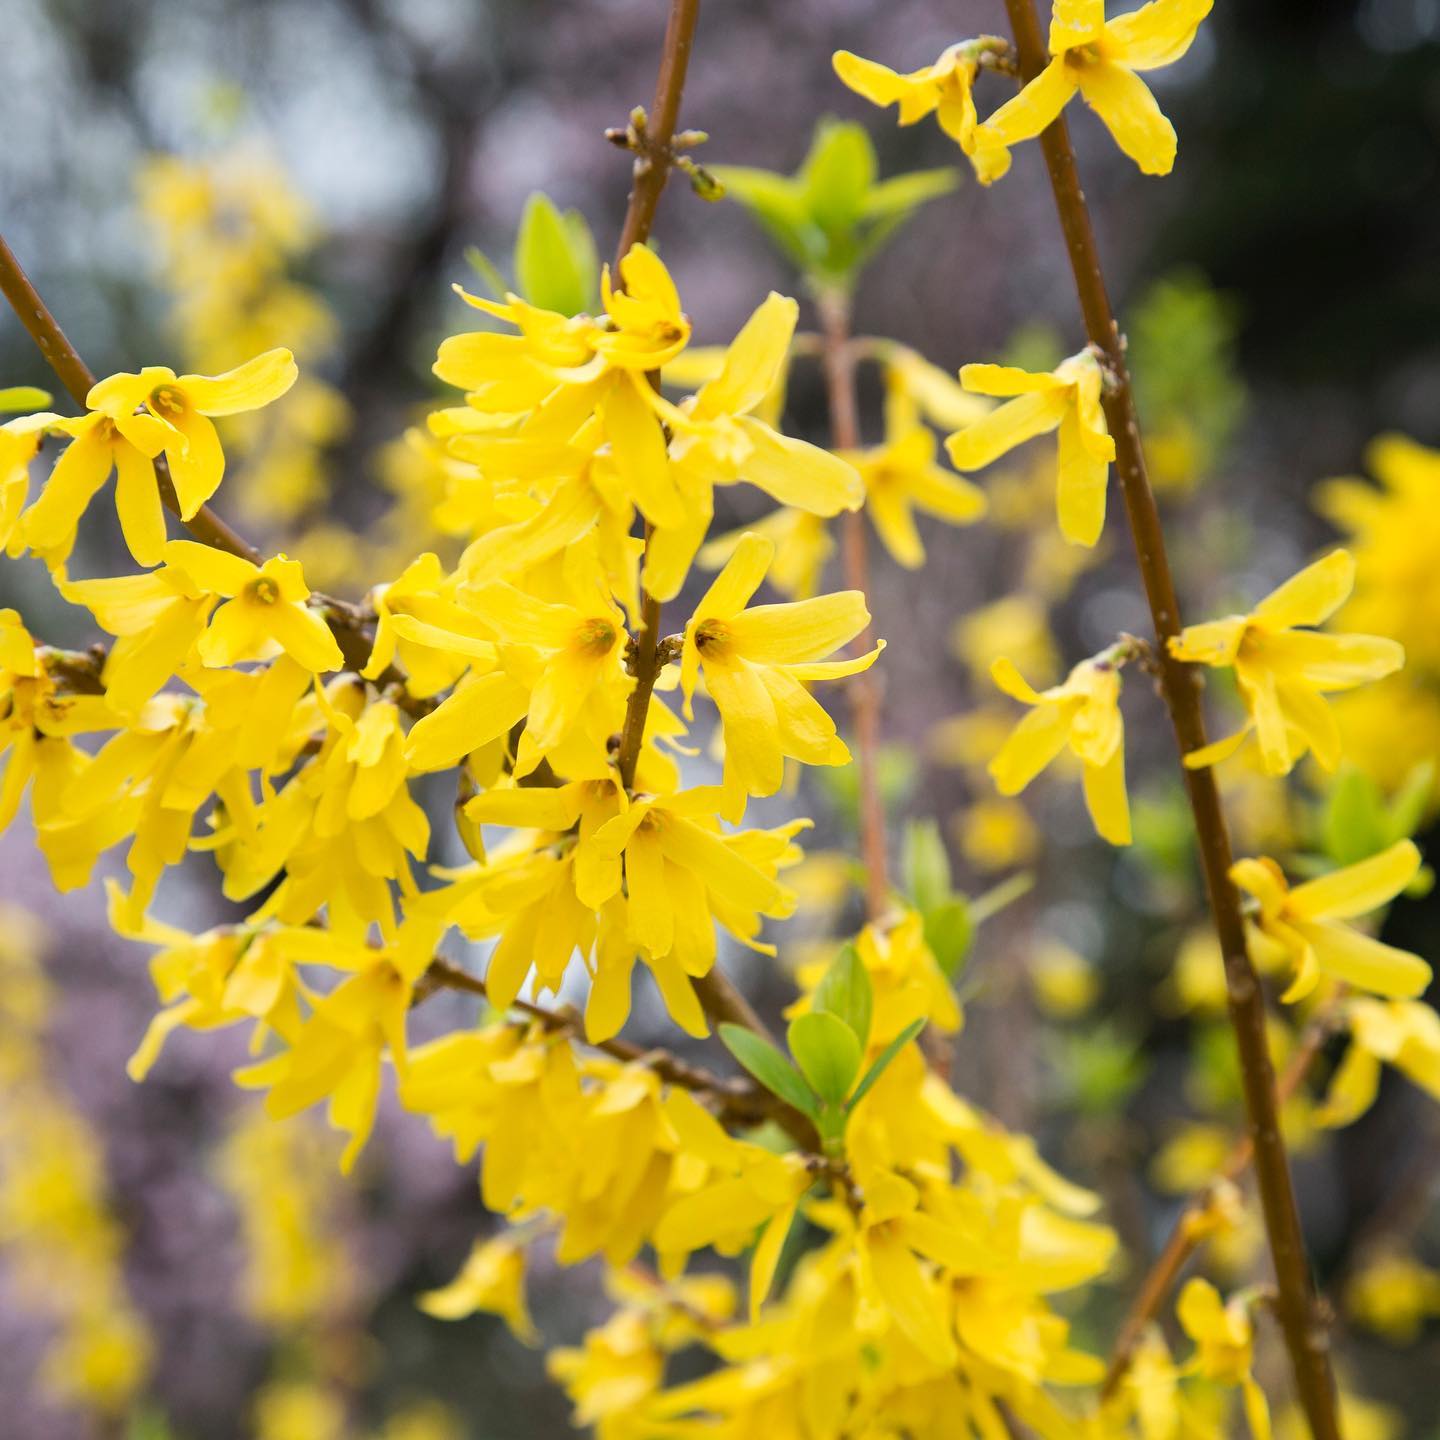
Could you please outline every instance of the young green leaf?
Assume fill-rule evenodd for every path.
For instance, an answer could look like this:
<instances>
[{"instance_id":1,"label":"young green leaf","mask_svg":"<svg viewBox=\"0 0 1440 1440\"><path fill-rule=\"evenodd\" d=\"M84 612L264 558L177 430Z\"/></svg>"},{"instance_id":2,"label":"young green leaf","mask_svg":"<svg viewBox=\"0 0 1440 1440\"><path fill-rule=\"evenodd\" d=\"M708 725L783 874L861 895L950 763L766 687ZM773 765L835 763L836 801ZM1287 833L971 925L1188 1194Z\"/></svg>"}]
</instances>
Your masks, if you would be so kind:
<instances>
[{"instance_id":1,"label":"young green leaf","mask_svg":"<svg viewBox=\"0 0 1440 1440\"><path fill-rule=\"evenodd\" d=\"M509 288L496 266L477 246L466 246L464 253L466 261L476 273L489 291L491 298L499 300L504 296Z\"/></svg>"},{"instance_id":2,"label":"young green leaf","mask_svg":"<svg viewBox=\"0 0 1440 1440\"><path fill-rule=\"evenodd\" d=\"M867 131L859 123L823 120L818 127L809 152L797 177L803 189L807 211L814 222L828 233L852 231L862 217L868 194L875 181L877 164L874 148Z\"/></svg>"},{"instance_id":3,"label":"young green leaf","mask_svg":"<svg viewBox=\"0 0 1440 1440\"><path fill-rule=\"evenodd\" d=\"M732 1023L723 1023L717 1028L720 1038L738 1062L764 1087L779 1098L813 1119L817 1118L818 1108L815 1095L795 1067L770 1043L752 1031Z\"/></svg>"},{"instance_id":4,"label":"young green leaf","mask_svg":"<svg viewBox=\"0 0 1440 1440\"><path fill-rule=\"evenodd\" d=\"M863 1056L861 1044L850 1026L833 1014L826 1012L810 1012L799 1016L789 1025L787 1037L791 1051L806 1081L821 1098L832 1105L839 1105L848 1094L858 1072Z\"/></svg>"},{"instance_id":5,"label":"young green leaf","mask_svg":"<svg viewBox=\"0 0 1440 1440\"><path fill-rule=\"evenodd\" d=\"M903 835L901 863L903 882L907 895L918 910L925 912L940 906L952 899L952 874L947 852L938 823L932 819L911 821Z\"/></svg>"},{"instance_id":6,"label":"young green leaf","mask_svg":"<svg viewBox=\"0 0 1440 1440\"><path fill-rule=\"evenodd\" d=\"M848 1114L857 1106L904 1047L917 1037L925 1027L926 1020L922 1018L913 1022L897 1035L877 1058L853 1092L845 1108Z\"/></svg>"},{"instance_id":7,"label":"young green leaf","mask_svg":"<svg viewBox=\"0 0 1440 1440\"><path fill-rule=\"evenodd\" d=\"M515 250L515 268L518 290L531 304L569 316L579 314L587 308L591 291L591 277L584 271L585 255L577 252L573 239L573 223L569 223L550 199L541 192L533 192L528 199L523 212Z\"/></svg>"},{"instance_id":8,"label":"young green leaf","mask_svg":"<svg viewBox=\"0 0 1440 1440\"><path fill-rule=\"evenodd\" d=\"M44 409L52 403L52 396L47 392L37 387L23 385L0 389L0 412L35 411Z\"/></svg>"},{"instance_id":9,"label":"young green leaf","mask_svg":"<svg viewBox=\"0 0 1440 1440\"><path fill-rule=\"evenodd\" d=\"M809 271L823 258L824 238L811 219L800 187L793 178L759 168L722 165L711 167L711 172L724 186L728 195L740 203L752 216L786 257L801 271Z\"/></svg>"},{"instance_id":10,"label":"young green leaf","mask_svg":"<svg viewBox=\"0 0 1440 1440\"><path fill-rule=\"evenodd\" d=\"M974 929L968 901L962 896L957 895L943 903L923 912L923 920L925 940L944 973L952 979L958 974L969 951L973 939Z\"/></svg>"},{"instance_id":11,"label":"young green leaf","mask_svg":"<svg viewBox=\"0 0 1440 1440\"><path fill-rule=\"evenodd\" d=\"M868 972L854 945L846 944L825 973L816 989L812 1002L812 1010L835 1015L851 1029L863 1049L868 1041L873 1007L873 989Z\"/></svg>"}]
</instances>

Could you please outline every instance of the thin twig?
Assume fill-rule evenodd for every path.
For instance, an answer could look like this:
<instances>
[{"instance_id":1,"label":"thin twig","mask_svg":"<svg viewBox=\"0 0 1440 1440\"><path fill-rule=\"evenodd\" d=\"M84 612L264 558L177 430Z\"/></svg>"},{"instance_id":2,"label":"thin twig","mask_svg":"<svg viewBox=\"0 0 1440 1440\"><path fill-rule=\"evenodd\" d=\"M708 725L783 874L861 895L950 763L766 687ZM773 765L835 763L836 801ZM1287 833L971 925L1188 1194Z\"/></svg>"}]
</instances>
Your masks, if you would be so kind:
<instances>
[{"instance_id":1,"label":"thin twig","mask_svg":"<svg viewBox=\"0 0 1440 1440\"><path fill-rule=\"evenodd\" d=\"M1116 1340L1102 1390L1102 1398L1110 1398L1126 1375L1141 1337L1173 1289L1183 1269L1205 1240L1204 1218L1220 1185L1236 1181L1249 1168L1255 1152L1252 1137L1248 1132L1238 1136L1214 1180L1192 1197L1177 1219L1164 1246L1147 1271ZM1296 1093L1335 1026L1342 997L1336 996L1311 1020L1277 1081L1276 1100L1282 1107Z\"/></svg>"},{"instance_id":2,"label":"thin twig","mask_svg":"<svg viewBox=\"0 0 1440 1440\"><path fill-rule=\"evenodd\" d=\"M1276 1309L1294 1370L1297 1392L1316 1440L1340 1440L1328 1337L1311 1278L1286 1147L1280 1130L1274 1074L1267 1047L1265 1002L1247 950L1244 921L1237 891L1229 876L1232 848L1212 770L1183 768L1212 914L1225 962L1229 1010L1239 1053L1244 1093L1267 1232L1278 1288ZM1137 558L1155 628L1160 686L1182 756L1203 747L1206 739L1200 692L1192 668L1174 659L1167 643L1182 627L1161 524L1146 470L1123 342L1111 308L1065 118L1061 114L1039 137L1090 343L1102 353L1112 378L1103 400L1108 427L1116 446L1116 464ZM1005 0L1024 82L1032 81L1049 62L1033 0Z\"/></svg>"},{"instance_id":3,"label":"thin twig","mask_svg":"<svg viewBox=\"0 0 1440 1440\"><path fill-rule=\"evenodd\" d=\"M879 689L873 669L850 677L849 698L857 745L860 845L865 872L867 916L873 924L890 909L887 864L886 818L879 774L881 733ZM833 447L838 450L854 452L861 446L849 296L833 287L818 293L817 302L822 322L823 358ZM846 586L864 594L868 606L870 596L868 538L863 508L846 513L842 522L842 558ZM873 646L873 626L868 625L856 642L860 654Z\"/></svg>"}]
</instances>

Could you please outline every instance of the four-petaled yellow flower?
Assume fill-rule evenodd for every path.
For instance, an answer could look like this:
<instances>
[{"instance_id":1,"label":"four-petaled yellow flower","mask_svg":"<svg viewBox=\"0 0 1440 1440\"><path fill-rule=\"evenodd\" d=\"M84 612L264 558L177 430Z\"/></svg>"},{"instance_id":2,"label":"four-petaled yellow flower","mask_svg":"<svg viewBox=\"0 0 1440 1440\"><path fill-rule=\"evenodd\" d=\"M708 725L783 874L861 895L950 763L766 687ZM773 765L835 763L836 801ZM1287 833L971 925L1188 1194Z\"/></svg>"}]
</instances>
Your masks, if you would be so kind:
<instances>
[{"instance_id":1,"label":"four-petaled yellow flower","mask_svg":"<svg viewBox=\"0 0 1440 1440\"><path fill-rule=\"evenodd\" d=\"M934 463L937 445L934 432L919 420L910 397L896 392L887 403L887 437L884 444L859 452L841 452L858 470L866 486L866 509L885 547L898 564L916 570L925 562L925 549L916 528L913 513L916 508L955 525L971 524L985 514L986 500L983 490Z\"/></svg>"},{"instance_id":2,"label":"four-petaled yellow flower","mask_svg":"<svg viewBox=\"0 0 1440 1440\"><path fill-rule=\"evenodd\" d=\"M982 184L989 184L1009 170L1010 156L1002 144L984 144L972 91L983 49L1004 50L1004 41L983 37L949 46L932 65L904 75L842 49L831 57L837 75L853 91L880 107L899 104L898 123L908 127L934 111L942 130L960 146Z\"/></svg>"},{"instance_id":3,"label":"four-petaled yellow flower","mask_svg":"<svg viewBox=\"0 0 1440 1440\"><path fill-rule=\"evenodd\" d=\"M1238 860L1230 869L1231 879L1260 903L1252 922L1260 935L1283 950L1296 969L1294 980L1281 998L1288 1003L1302 999L1314 989L1322 973L1363 990L1391 998L1410 999L1422 994L1431 980L1431 967L1417 956L1378 941L1343 922L1370 913L1390 902L1412 881L1422 861L1414 842L1403 840L1373 857L1290 889L1279 864L1267 857Z\"/></svg>"},{"instance_id":4,"label":"four-petaled yellow flower","mask_svg":"<svg viewBox=\"0 0 1440 1440\"><path fill-rule=\"evenodd\" d=\"M1186 53L1214 0L1158 0L1106 22L1104 0L1055 0L1049 39L1052 62L1016 95L978 127L974 143L984 152L1002 149L1038 135L1056 119L1077 90L1098 114L1122 150L1147 174L1165 175L1173 168L1177 147L1176 133L1138 73L1172 64Z\"/></svg>"},{"instance_id":5,"label":"four-petaled yellow flower","mask_svg":"<svg viewBox=\"0 0 1440 1440\"><path fill-rule=\"evenodd\" d=\"M967 391L1009 399L1007 403L947 438L946 445L952 462L960 470L980 469L1023 442L1058 429L1057 511L1060 528L1067 541L1092 547L1103 531L1109 466L1116 453L1101 403L1103 372L1095 354L1087 349L1063 361L1052 373L1032 373L1016 367L987 364L966 364L959 373Z\"/></svg>"},{"instance_id":6,"label":"four-petaled yellow flower","mask_svg":"<svg viewBox=\"0 0 1440 1440\"><path fill-rule=\"evenodd\" d=\"M1129 845L1132 837L1124 769L1123 722L1118 706L1121 685L1118 658L1113 650L1075 665L1062 684L1037 693L1007 658L996 659L989 672L997 686L1012 697L1034 707L1020 722L988 767L1002 795L1016 795L1067 747L1082 762L1084 798L1098 834L1113 845Z\"/></svg>"},{"instance_id":7,"label":"four-petaled yellow flower","mask_svg":"<svg viewBox=\"0 0 1440 1440\"><path fill-rule=\"evenodd\" d=\"M340 648L324 620L305 603L310 595L299 563L279 554L259 564L196 542L177 540L165 544L164 561L191 581L199 590L226 598L214 613L196 648L204 666L231 666L242 661L270 659L283 650L304 668L316 674L340 669L344 662Z\"/></svg>"},{"instance_id":8,"label":"four-petaled yellow flower","mask_svg":"<svg viewBox=\"0 0 1440 1440\"><path fill-rule=\"evenodd\" d=\"M861 633L870 621L862 592L846 591L801 601L745 608L766 575L775 550L772 541L753 533L746 535L697 606L685 629L681 677L686 717L693 718L693 695L700 672L722 717L725 746L724 779L726 819L739 819L747 795L768 796L780 789L786 756L814 765L842 765L850 755L831 718L807 691L803 682L838 678L863 671L873 664L884 643L859 658L834 662L822 659Z\"/></svg>"},{"instance_id":9,"label":"four-petaled yellow flower","mask_svg":"<svg viewBox=\"0 0 1440 1440\"><path fill-rule=\"evenodd\" d=\"M36 523L53 544L70 535L86 504L114 467L119 475L116 499L126 537L138 562L147 565L157 564L164 534L163 512L151 462L160 452L166 454L182 520L189 520L214 493L224 476L225 458L212 418L259 409L287 393L299 374L290 350L273 349L219 376L177 375L166 366L147 366L137 373L118 373L96 383L87 396L87 408L105 418L70 422L81 452L60 475L61 495Z\"/></svg>"},{"instance_id":10,"label":"four-petaled yellow flower","mask_svg":"<svg viewBox=\"0 0 1440 1440\"><path fill-rule=\"evenodd\" d=\"M1168 643L1173 656L1179 660L1233 670L1249 715L1244 729L1187 755L1184 762L1192 769L1214 764L1234 753L1253 728L1258 737L1266 772L1284 775L1309 751L1324 769L1333 771L1342 754L1338 727L1322 696L1346 690L1395 672L1404 663L1404 651L1396 641L1376 636L1326 634L1298 627L1318 625L1335 612L1350 594L1355 578L1355 563L1347 551L1337 550L1301 571L1260 601L1250 613L1190 626Z\"/></svg>"},{"instance_id":11,"label":"four-petaled yellow flower","mask_svg":"<svg viewBox=\"0 0 1440 1440\"><path fill-rule=\"evenodd\" d=\"M1177 1315L1184 1330L1195 1343L1195 1354L1187 1369L1217 1383L1240 1387L1252 1440L1270 1440L1271 1426L1267 1399L1252 1374L1254 1331L1243 1291L1224 1303L1212 1284L1196 1276L1188 1281L1177 1302Z\"/></svg>"}]
</instances>

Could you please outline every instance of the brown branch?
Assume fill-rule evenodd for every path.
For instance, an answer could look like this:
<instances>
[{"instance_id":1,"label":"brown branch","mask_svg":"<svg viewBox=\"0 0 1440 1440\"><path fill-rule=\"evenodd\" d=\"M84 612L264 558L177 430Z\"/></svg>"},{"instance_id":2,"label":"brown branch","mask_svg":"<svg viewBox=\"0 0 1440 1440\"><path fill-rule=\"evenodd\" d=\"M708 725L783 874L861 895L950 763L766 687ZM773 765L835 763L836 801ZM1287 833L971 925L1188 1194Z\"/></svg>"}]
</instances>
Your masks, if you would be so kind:
<instances>
[{"instance_id":1,"label":"brown branch","mask_svg":"<svg viewBox=\"0 0 1440 1440\"><path fill-rule=\"evenodd\" d=\"M1205 1240L1203 1221L1221 1185L1235 1182L1249 1167L1254 1155L1253 1139L1248 1132L1238 1136L1215 1179L1188 1202L1171 1231L1164 1247L1153 1261L1128 1312L1112 1352L1110 1364L1102 1387L1102 1399L1109 1399L1126 1375L1142 1335L1174 1288L1183 1269ZM1337 995L1311 1020L1276 1084L1276 1100L1281 1107L1296 1093L1335 1025L1342 998Z\"/></svg>"},{"instance_id":2,"label":"brown branch","mask_svg":"<svg viewBox=\"0 0 1440 1440\"><path fill-rule=\"evenodd\" d=\"M879 689L873 669L850 677L849 698L856 735L859 788L859 825L862 857L865 871L867 914L871 922L877 922L890 907L887 867L886 820L879 774L881 732ZM822 353L833 446L838 450L857 451L860 446L854 348L851 343L851 318L849 296L832 287L821 291L817 298L823 330ZM863 509L855 509L842 517L843 565L846 587L860 591L870 602L868 537ZM867 626L856 642L860 654L873 647L873 626Z\"/></svg>"},{"instance_id":3,"label":"brown branch","mask_svg":"<svg viewBox=\"0 0 1440 1440\"><path fill-rule=\"evenodd\" d=\"M653 106L645 125L645 145L633 163L631 189L616 255L613 280L618 287L624 285L619 265L634 245L644 243L650 235L658 203L673 165L674 154L672 146L698 17L699 0L673 0L662 47ZM661 613L661 603L645 591L642 600L639 632L635 638L635 686L628 699L617 761L621 781L627 790L633 786L652 693L662 667L658 659ZM659 389L658 371L649 375L652 385ZM651 528L646 525L647 550Z\"/></svg>"},{"instance_id":4,"label":"brown branch","mask_svg":"<svg viewBox=\"0 0 1440 1440\"><path fill-rule=\"evenodd\" d=\"M1237 891L1229 876L1231 846L1213 771L1183 769L1212 914L1225 962L1229 1011L1239 1053L1244 1093L1267 1232L1278 1288L1276 1309L1289 1353L1299 1396L1315 1440L1340 1440L1327 1333L1311 1279L1286 1147L1280 1132L1274 1074L1267 1047L1265 1002L1247 950L1244 921ZM1160 685L1182 757L1206 744L1200 689L1190 667L1173 659L1167 642L1181 630L1181 621L1156 502L1148 480L1123 343L1109 300L1064 114L1045 129L1040 139L1089 341L1103 354L1110 375L1103 400L1107 423L1116 445L1116 465L1137 558L1155 628ZM1033 0L1005 0L1024 82L1032 81L1049 61Z\"/></svg>"}]
</instances>

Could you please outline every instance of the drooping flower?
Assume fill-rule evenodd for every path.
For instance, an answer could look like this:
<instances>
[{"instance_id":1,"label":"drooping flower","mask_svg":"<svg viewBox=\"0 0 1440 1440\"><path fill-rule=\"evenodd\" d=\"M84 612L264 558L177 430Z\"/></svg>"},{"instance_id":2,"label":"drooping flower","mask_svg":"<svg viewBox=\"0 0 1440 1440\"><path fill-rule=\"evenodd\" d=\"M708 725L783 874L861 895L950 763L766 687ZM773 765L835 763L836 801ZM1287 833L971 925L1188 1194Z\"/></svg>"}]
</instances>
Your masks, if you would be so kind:
<instances>
[{"instance_id":1,"label":"drooping flower","mask_svg":"<svg viewBox=\"0 0 1440 1440\"><path fill-rule=\"evenodd\" d=\"M205 666L229 666L245 660L268 659L283 650L306 669L318 674L342 668L343 655L331 631L316 611L304 603L311 597L299 563L279 554L259 564L196 542L177 540L166 543L163 554L168 565L189 579L200 590L226 599L213 614L197 648Z\"/></svg>"},{"instance_id":2,"label":"drooping flower","mask_svg":"<svg viewBox=\"0 0 1440 1440\"><path fill-rule=\"evenodd\" d=\"M1231 879L1260 903L1253 920L1256 931L1284 951L1296 969L1295 978L1281 999L1293 1003L1311 992L1323 974L1385 997L1412 999L1423 992L1431 980L1431 967L1418 956L1383 943L1344 923L1388 904L1411 882L1421 865L1421 854L1411 840L1403 840L1377 855L1291 889L1279 865L1267 857L1243 859L1231 866Z\"/></svg>"},{"instance_id":3,"label":"drooping flower","mask_svg":"<svg viewBox=\"0 0 1440 1440\"><path fill-rule=\"evenodd\" d=\"M972 364L964 366L959 375L966 390L1007 399L1007 403L947 438L946 445L952 462L960 470L980 469L1026 440L1058 429L1057 515L1063 536L1075 544L1093 546L1104 527L1109 465L1116 455L1101 403L1103 372L1095 354L1087 349L1063 361L1052 373L1033 373L1011 366Z\"/></svg>"},{"instance_id":4,"label":"drooping flower","mask_svg":"<svg viewBox=\"0 0 1440 1440\"><path fill-rule=\"evenodd\" d=\"M77 422L78 437L87 446L66 477L63 500L46 520L59 530L73 513L75 520L114 464L121 478L117 498L128 543L135 539L145 553L134 557L143 564L156 564L157 535L164 539L158 489L152 495L153 467L148 477L140 460L116 444L116 433L148 461L163 452L167 458L182 520L189 520L214 493L224 476L225 458L212 419L262 408L287 393L299 374L290 350L273 349L219 376L177 375L166 366L149 366L136 373L118 373L96 383L87 396L87 408L106 417L112 424Z\"/></svg>"},{"instance_id":5,"label":"drooping flower","mask_svg":"<svg viewBox=\"0 0 1440 1440\"><path fill-rule=\"evenodd\" d=\"M1038 135L1053 122L1077 91L1098 114L1122 150L1145 174L1166 175L1173 169L1177 148L1176 133L1139 74L1174 63L1186 53L1214 0L1158 0L1106 22L1104 0L1055 0L1049 37L1050 63L1015 96L978 127L974 143L984 150L1002 149Z\"/></svg>"},{"instance_id":6,"label":"drooping flower","mask_svg":"<svg viewBox=\"0 0 1440 1440\"><path fill-rule=\"evenodd\" d=\"M1224 1303L1212 1284L1198 1276L1188 1280L1177 1301L1177 1317L1197 1349L1187 1369L1219 1384L1240 1387L1252 1440L1270 1440L1271 1428L1268 1401L1253 1375L1254 1328L1243 1291Z\"/></svg>"},{"instance_id":7,"label":"drooping flower","mask_svg":"<svg viewBox=\"0 0 1440 1440\"><path fill-rule=\"evenodd\" d=\"M1337 550L1302 570L1263 599L1247 614L1190 626L1168 643L1172 655L1179 660L1233 670L1250 718L1240 732L1185 756L1186 766L1199 769L1232 755L1253 729L1259 738L1265 771L1275 775L1287 774L1308 751L1325 770L1333 770L1341 757L1340 732L1323 696L1387 676L1402 666L1405 652L1395 641L1378 636L1325 634L1304 628L1325 622L1345 601L1354 583L1355 563L1347 551Z\"/></svg>"},{"instance_id":8,"label":"drooping flower","mask_svg":"<svg viewBox=\"0 0 1440 1440\"><path fill-rule=\"evenodd\" d=\"M1039 693L1032 688L1008 659L996 659L989 674L1002 691L1032 707L988 766L1002 795L1016 795L1067 747L1082 763L1085 801L1098 833L1113 845L1128 845L1132 838L1124 769L1123 719L1118 707L1121 684L1119 666L1113 651L1084 661L1073 668L1063 683Z\"/></svg>"},{"instance_id":9,"label":"drooping flower","mask_svg":"<svg viewBox=\"0 0 1440 1440\"><path fill-rule=\"evenodd\" d=\"M932 65L904 74L841 49L831 58L837 75L850 89L878 106L899 105L898 124L908 127L933 112L944 132L957 143L971 161L980 182L987 185L1009 170L1010 156L1002 143L987 143L979 128L973 90L981 53L986 47L1001 51L1005 42L986 37L949 46Z\"/></svg>"},{"instance_id":10,"label":"drooping flower","mask_svg":"<svg viewBox=\"0 0 1440 1440\"><path fill-rule=\"evenodd\" d=\"M886 438L883 444L858 452L840 453L857 468L866 487L866 509L885 547L898 563L911 570L923 565L926 553L913 519L917 509L956 525L971 524L983 516L987 507L984 491L935 463L936 439L931 429L920 421L912 398L898 387L888 393L886 408Z\"/></svg>"},{"instance_id":11,"label":"drooping flower","mask_svg":"<svg viewBox=\"0 0 1440 1440\"><path fill-rule=\"evenodd\" d=\"M738 819L747 795L768 796L780 789L786 756L819 766L845 764L850 753L837 734L835 724L801 683L855 674L873 665L881 646L854 660L823 660L862 631L870 621L862 593L850 590L803 601L745 608L764 578L774 553L773 543L760 535L747 534L697 606L685 630L681 677L686 717L692 719L694 689L702 669L708 691L721 713L725 740L725 816Z\"/></svg>"}]
</instances>

